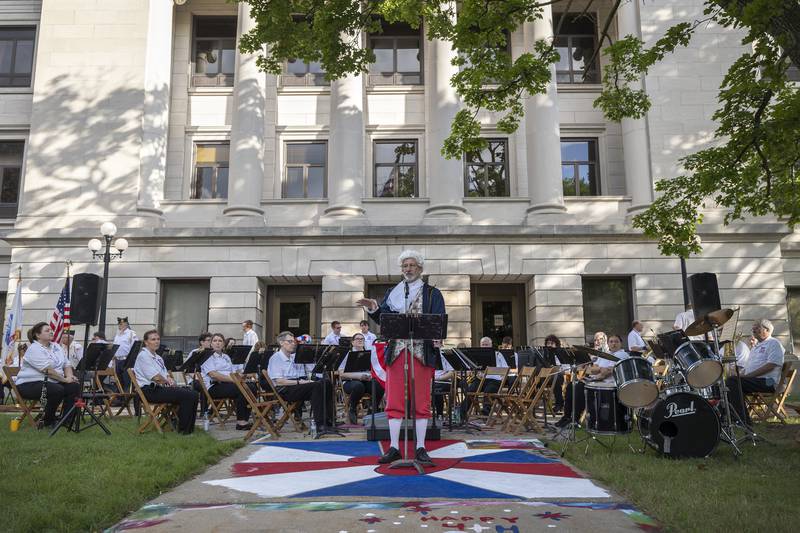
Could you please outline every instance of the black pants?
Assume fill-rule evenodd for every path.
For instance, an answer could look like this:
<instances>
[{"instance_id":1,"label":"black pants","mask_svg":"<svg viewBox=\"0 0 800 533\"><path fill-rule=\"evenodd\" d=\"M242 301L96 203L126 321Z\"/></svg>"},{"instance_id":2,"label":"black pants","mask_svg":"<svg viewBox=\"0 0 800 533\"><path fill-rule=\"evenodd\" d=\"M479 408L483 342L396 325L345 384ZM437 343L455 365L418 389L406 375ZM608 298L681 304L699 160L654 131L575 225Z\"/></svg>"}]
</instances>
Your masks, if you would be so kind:
<instances>
[{"instance_id":1,"label":"black pants","mask_svg":"<svg viewBox=\"0 0 800 533\"><path fill-rule=\"evenodd\" d=\"M433 401L436 415L443 416L444 412L444 397L450 393L451 386L451 382L440 382L434 381L433 388Z\"/></svg>"},{"instance_id":2,"label":"black pants","mask_svg":"<svg viewBox=\"0 0 800 533\"><path fill-rule=\"evenodd\" d=\"M311 401L312 414L315 422L318 427L323 425L332 426L333 422L334 400L332 396L332 387L330 381L326 380L321 380L314 382L294 385L278 387L278 391L282 398L291 403L298 401L302 402L307 401ZM323 403L325 403L325 410L328 412L323 411Z\"/></svg>"},{"instance_id":3,"label":"black pants","mask_svg":"<svg viewBox=\"0 0 800 533\"><path fill-rule=\"evenodd\" d=\"M490 393L496 393L500 387L500 380L490 379L483 379L484 384L481 392ZM461 415L462 419L466 417L466 415L470 408L471 404L471 396L466 396L461 406ZM491 402L483 402L482 409L482 413L484 416L488 416L491 408ZM480 380L474 380L468 387L468 392L476 392L480 384Z\"/></svg>"},{"instance_id":4,"label":"black pants","mask_svg":"<svg viewBox=\"0 0 800 533\"><path fill-rule=\"evenodd\" d=\"M563 391L564 381L564 374L559 372L555 380L554 389L554 394L555 404L556 410L564 405L564 395Z\"/></svg>"},{"instance_id":5,"label":"black pants","mask_svg":"<svg viewBox=\"0 0 800 533\"><path fill-rule=\"evenodd\" d=\"M741 382L741 387L742 391L745 395L752 392L766 392L770 393L775 392L774 385L769 385L766 378L759 378L745 377L741 378L731 377L726 379L726 383L729 389L728 398L732 409L739 414L739 417L749 425L751 422L748 410L739 391L739 382Z\"/></svg>"},{"instance_id":6,"label":"black pants","mask_svg":"<svg viewBox=\"0 0 800 533\"><path fill-rule=\"evenodd\" d=\"M365 393L372 393L372 382L369 380L365 381L355 380L345 380L342 385L344 391L349 397L349 409L351 413L356 414L358 405ZM379 404L384 394L384 389L377 381L375 384L375 396L374 400L376 405Z\"/></svg>"},{"instance_id":7,"label":"black pants","mask_svg":"<svg viewBox=\"0 0 800 533\"><path fill-rule=\"evenodd\" d=\"M188 434L193 432L195 423L199 396L196 392L188 388L180 387L154 386L147 386L142 388L143 393L148 402L178 404L178 432Z\"/></svg>"},{"instance_id":8,"label":"black pants","mask_svg":"<svg viewBox=\"0 0 800 533\"><path fill-rule=\"evenodd\" d=\"M213 399L230 398L235 399L236 413L237 421L248 421L250 414L250 407L246 400L234 383L226 382L216 382L209 389L209 394Z\"/></svg>"},{"instance_id":9,"label":"black pants","mask_svg":"<svg viewBox=\"0 0 800 533\"><path fill-rule=\"evenodd\" d=\"M131 383L130 382L130 378L127 371L124 367L126 359L122 358L123 359L115 359L115 370L118 378L124 390L118 392L125 392L129 391Z\"/></svg>"},{"instance_id":10,"label":"black pants","mask_svg":"<svg viewBox=\"0 0 800 533\"><path fill-rule=\"evenodd\" d=\"M74 403L75 399L80 393L81 389L80 384L76 383L61 383L52 381L48 381L46 386L47 390L47 403L44 412L44 417L43 421L46 426L54 424L56 411L59 405L62 404L62 416L67 413ZM17 386L21 396L26 399L38 399L41 397L43 381L37 381L33 382L28 382Z\"/></svg>"},{"instance_id":11,"label":"black pants","mask_svg":"<svg viewBox=\"0 0 800 533\"><path fill-rule=\"evenodd\" d=\"M585 384L580 381L575 386L575 421L578 421L585 409L586 400L585 393ZM566 393L564 396L564 413L563 418L567 419L572 417L572 410L573 386L571 382L566 388Z\"/></svg>"}]
</instances>

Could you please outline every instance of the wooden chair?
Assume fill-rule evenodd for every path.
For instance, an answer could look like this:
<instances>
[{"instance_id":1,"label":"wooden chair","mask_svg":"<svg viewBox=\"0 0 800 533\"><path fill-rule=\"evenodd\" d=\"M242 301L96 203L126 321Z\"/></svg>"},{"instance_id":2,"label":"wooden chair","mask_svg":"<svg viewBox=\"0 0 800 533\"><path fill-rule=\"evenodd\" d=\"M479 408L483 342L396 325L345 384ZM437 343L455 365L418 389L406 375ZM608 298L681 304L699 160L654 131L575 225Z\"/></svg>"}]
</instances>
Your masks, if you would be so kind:
<instances>
[{"instance_id":1,"label":"wooden chair","mask_svg":"<svg viewBox=\"0 0 800 533\"><path fill-rule=\"evenodd\" d=\"M475 391L466 393L467 398L471 399L470 408L473 417L484 417L481 411L481 406L484 401L492 403L493 398L489 396L496 393L490 393L485 390L487 380L494 378L500 378L500 382L498 392L504 389L509 370L507 367L487 367L482 376L478 387ZM489 421L491 415L491 411L485 418Z\"/></svg>"},{"instance_id":2,"label":"wooden chair","mask_svg":"<svg viewBox=\"0 0 800 533\"><path fill-rule=\"evenodd\" d=\"M32 428L37 429L37 418L42 414L39 404L39 399L35 399L29 400L22 397L18 390L14 379L19 372L20 367L14 367L4 366L3 371L10 385L16 404L22 412L20 416L20 426L27 420L28 420ZM36 412L36 417L33 416Z\"/></svg>"},{"instance_id":3,"label":"wooden chair","mask_svg":"<svg viewBox=\"0 0 800 533\"><path fill-rule=\"evenodd\" d=\"M753 418L761 421L765 421L773 417L777 418L781 423L786 424L787 413L785 409L785 403L789 395L790 390L798 372L797 368L798 364L796 361L787 361L783 364L780 378L774 393L763 392L747 393L747 402Z\"/></svg>"},{"instance_id":4,"label":"wooden chair","mask_svg":"<svg viewBox=\"0 0 800 533\"><path fill-rule=\"evenodd\" d=\"M279 430L272 422L271 410L277 405L277 401L272 398L261 398L257 391L257 387L258 377L256 374L243 374L234 372L229 375L236 386L247 402L251 410L253 419L253 423L251 428L244 437L244 440L249 440L256 431L261 428L275 438L280 436ZM255 381L255 385L251 388L251 386Z\"/></svg>"},{"instance_id":5,"label":"wooden chair","mask_svg":"<svg viewBox=\"0 0 800 533\"><path fill-rule=\"evenodd\" d=\"M152 425L155 430L163 434L164 429L171 431L175 428L174 420L177 415L176 411L177 405L168 403L152 403L148 401L137 381L133 368L127 370L129 376L131 380L132 387L141 402L142 408L147 418L139 427L137 431L139 434L143 433Z\"/></svg>"},{"instance_id":6,"label":"wooden chair","mask_svg":"<svg viewBox=\"0 0 800 533\"><path fill-rule=\"evenodd\" d=\"M343 386L345 379L342 379L338 372L335 374L335 383L336 397L341 400L336 402L341 405L344 415L347 416L350 408L350 402L349 395L344 391ZM371 403L371 390L369 387L360 400L359 404L356 408L357 417L359 417L360 411L362 409L368 410Z\"/></svg>"},{"instance_id":7,"label":"wooden chair","mask_svg":"<svg viewBox=\"0 0 800 533\"><path fill-rule=\"evenodd\" d=\"M197 382L206 400L208 408L211 412L210 421L214 421L224 428L225 423L229 418L235 414L235 408L234 399L230 398L220 398L216 399L212 397L204 381L200 372L192 374L192 382Z\"/></svg>"},{"instance_id":8,"label":"wooden chair","mask_svg":"<svg viewBox=\"0 0 800 533\"><path fill-rule=\"evenodd\" d=\"M524 393L516 402L514 406L513 413L505 427L505 431L510 431L516 434L524 430L540 429L540 426L535 417L535 410L537 405L542 401L544 396L551 386L550 382L553 380L559 369L556 366L551 368L543 368L537 373L535 377L530 379L528 386Z\"/></svg>"},{"instance_id":9,"label":"wooden chair","mask_svg":"<svg viewBox=\"0 0 800 533\"><path fill-rule=\"evenodd\" d=\"M283 413L281 417L275 421L275 426L278 430L283 428L286 422L291 420L297 432L302 433L305 431L305 426L302 421L297 420L294 416L295 411L300 407L301 403L300 401L290 403L285 400L278 392L266 369L262 369L262 374L267 386L264 396L276 402L276 407L279 407Z\"/></svg>"},{"instance_id":10,"label":"wooden chair","mask_svg":"<svg viewBox=\"0 0 800 533\"><path fill-rule=\"evenodd\" d=\"M106 396L103 397L103 401L104 409L110 418L121 415L125 409L130 417L134 415L131 409L131 403L137 395L129 391L124 391L120 380L115 369L112 367L107 369L95 372L94 379L97 390L104 392ZM113 412L113 403L122 402L118 407L116 413ZM108 378L110 387L103 386L103 378Z\"/></svg>"},{"instance_id":11,"label":"wooden chair","mask_svg":"<svg viewBox=\"0 0 800 533\"><path fill-rule=\"evenodd\" d=\"M513 402L512 398L519 398L522 391L526 388L531 377L535 375L536 371L536 367L525 367L517 372L516 377L511 385L504 391L501 390L496 393L486 395L493 400L487 425L494 425L495 412L499 418L505 413L506 417L510 416L510 406Z\"/></svg>"}]
</instances>

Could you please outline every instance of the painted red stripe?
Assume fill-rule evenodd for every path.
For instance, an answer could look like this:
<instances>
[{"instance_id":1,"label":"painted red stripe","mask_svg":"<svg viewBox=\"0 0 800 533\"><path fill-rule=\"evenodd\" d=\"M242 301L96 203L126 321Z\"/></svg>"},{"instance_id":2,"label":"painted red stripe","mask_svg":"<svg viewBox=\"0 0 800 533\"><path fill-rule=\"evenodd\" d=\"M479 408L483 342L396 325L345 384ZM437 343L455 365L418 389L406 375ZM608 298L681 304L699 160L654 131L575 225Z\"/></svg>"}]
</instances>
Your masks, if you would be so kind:
<instances>
[{"instance_id":1,"label":"painted red stripe","mask_svg":"<svg viewBox=\"0 0 800 533\"><path fill-rule=\"evenodd\" d=\"M271 463L235 463L231 469L233 475L238 476L255 476L290 473L329 469L364 466L360 464L348 461L324 461L320 462Z\"/></svg>"},{"instance_id":2,"label":"painted red stripe","mask_svg":"<svg viewBox=\"0 0 800 533\"><path fill-rule=\"evenodd\" d=\"M460 462L455 468L461 469L485 471L534 475L554 476L558 477L581 478L583 477L566 465L558 463L474 463Z\"/></svg>"},{"instance_id":3,"label":"painted red stripe","mask_svg":"<svg viewBox=\"0 0 800 533\"><path fill-rule=\"evenodd\" d=\"M425 442L427 452L430 452L444 447L463 442L459 440L447 440L431 441L429 440ZM389 440L380 442L382 452L385 452L390 446ZM412 450L415 445L413 439L409 439L409 449ZM403 448L403 434L401 431L401 442L400 440L401 453Z\"/></svg>"}]
</instances>

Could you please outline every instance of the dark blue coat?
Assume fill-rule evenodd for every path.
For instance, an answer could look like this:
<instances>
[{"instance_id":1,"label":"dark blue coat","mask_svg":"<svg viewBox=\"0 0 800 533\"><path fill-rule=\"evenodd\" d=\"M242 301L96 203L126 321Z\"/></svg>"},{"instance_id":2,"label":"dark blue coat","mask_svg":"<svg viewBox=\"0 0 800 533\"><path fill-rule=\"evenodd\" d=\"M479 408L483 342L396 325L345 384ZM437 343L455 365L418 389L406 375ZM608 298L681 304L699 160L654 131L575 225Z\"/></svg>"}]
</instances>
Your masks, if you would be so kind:
<instances>
[{"instance_id":1,"label":"dark blue coat","mask_svg":"<svg viewBox=\"0 0 800 533\"><path fill-rule=\"evenodd\" d=\"M422 288L422 314L446 314L445 305L441 291L425 282ZM424 364L433 368L436 364L436 357L438 353L438 348L434 348L432 340L424 340ZM377 310L368 314L378 324L382 313L397 313L391 310L388 304L388 297L393 289L388 289ZM395 341L390 341L387 346L385 353L385 360L387 365L391 364L394 359Z\"/></svg>"}]
</instances>

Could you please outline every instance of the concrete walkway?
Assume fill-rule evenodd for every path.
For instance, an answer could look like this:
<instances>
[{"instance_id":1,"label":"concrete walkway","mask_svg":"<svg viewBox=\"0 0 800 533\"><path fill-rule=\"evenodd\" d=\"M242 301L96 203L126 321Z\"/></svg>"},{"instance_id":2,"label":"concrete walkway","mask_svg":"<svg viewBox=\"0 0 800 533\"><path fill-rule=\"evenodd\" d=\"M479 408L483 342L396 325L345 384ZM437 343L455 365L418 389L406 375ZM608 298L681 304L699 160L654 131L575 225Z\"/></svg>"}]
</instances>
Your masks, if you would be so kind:
<instances>
[{"instance_id":1,"label":"concrete walkway","mask_svg":"<svg viewBox=\"0 0 800 533\"><path fill-rule=\"evenodd\" d=\"M490 432L473 435L444 433L448 441L430 442L428 448L438 467L428 470L424 476L377 467L374 460L380 452L379 443L366 443L363 432L354 429L345 439L333 437L315 441L298 434L284 434L280 441L256 440L195 478L161 495L108 531L256 531L301 532L464 531L486 532L569 531L619 531L658 530L657 523L564 462L535 438L518 439ZM234 432L211 431L221 438L239 436Z\"/></svg>"}]
</instances>

